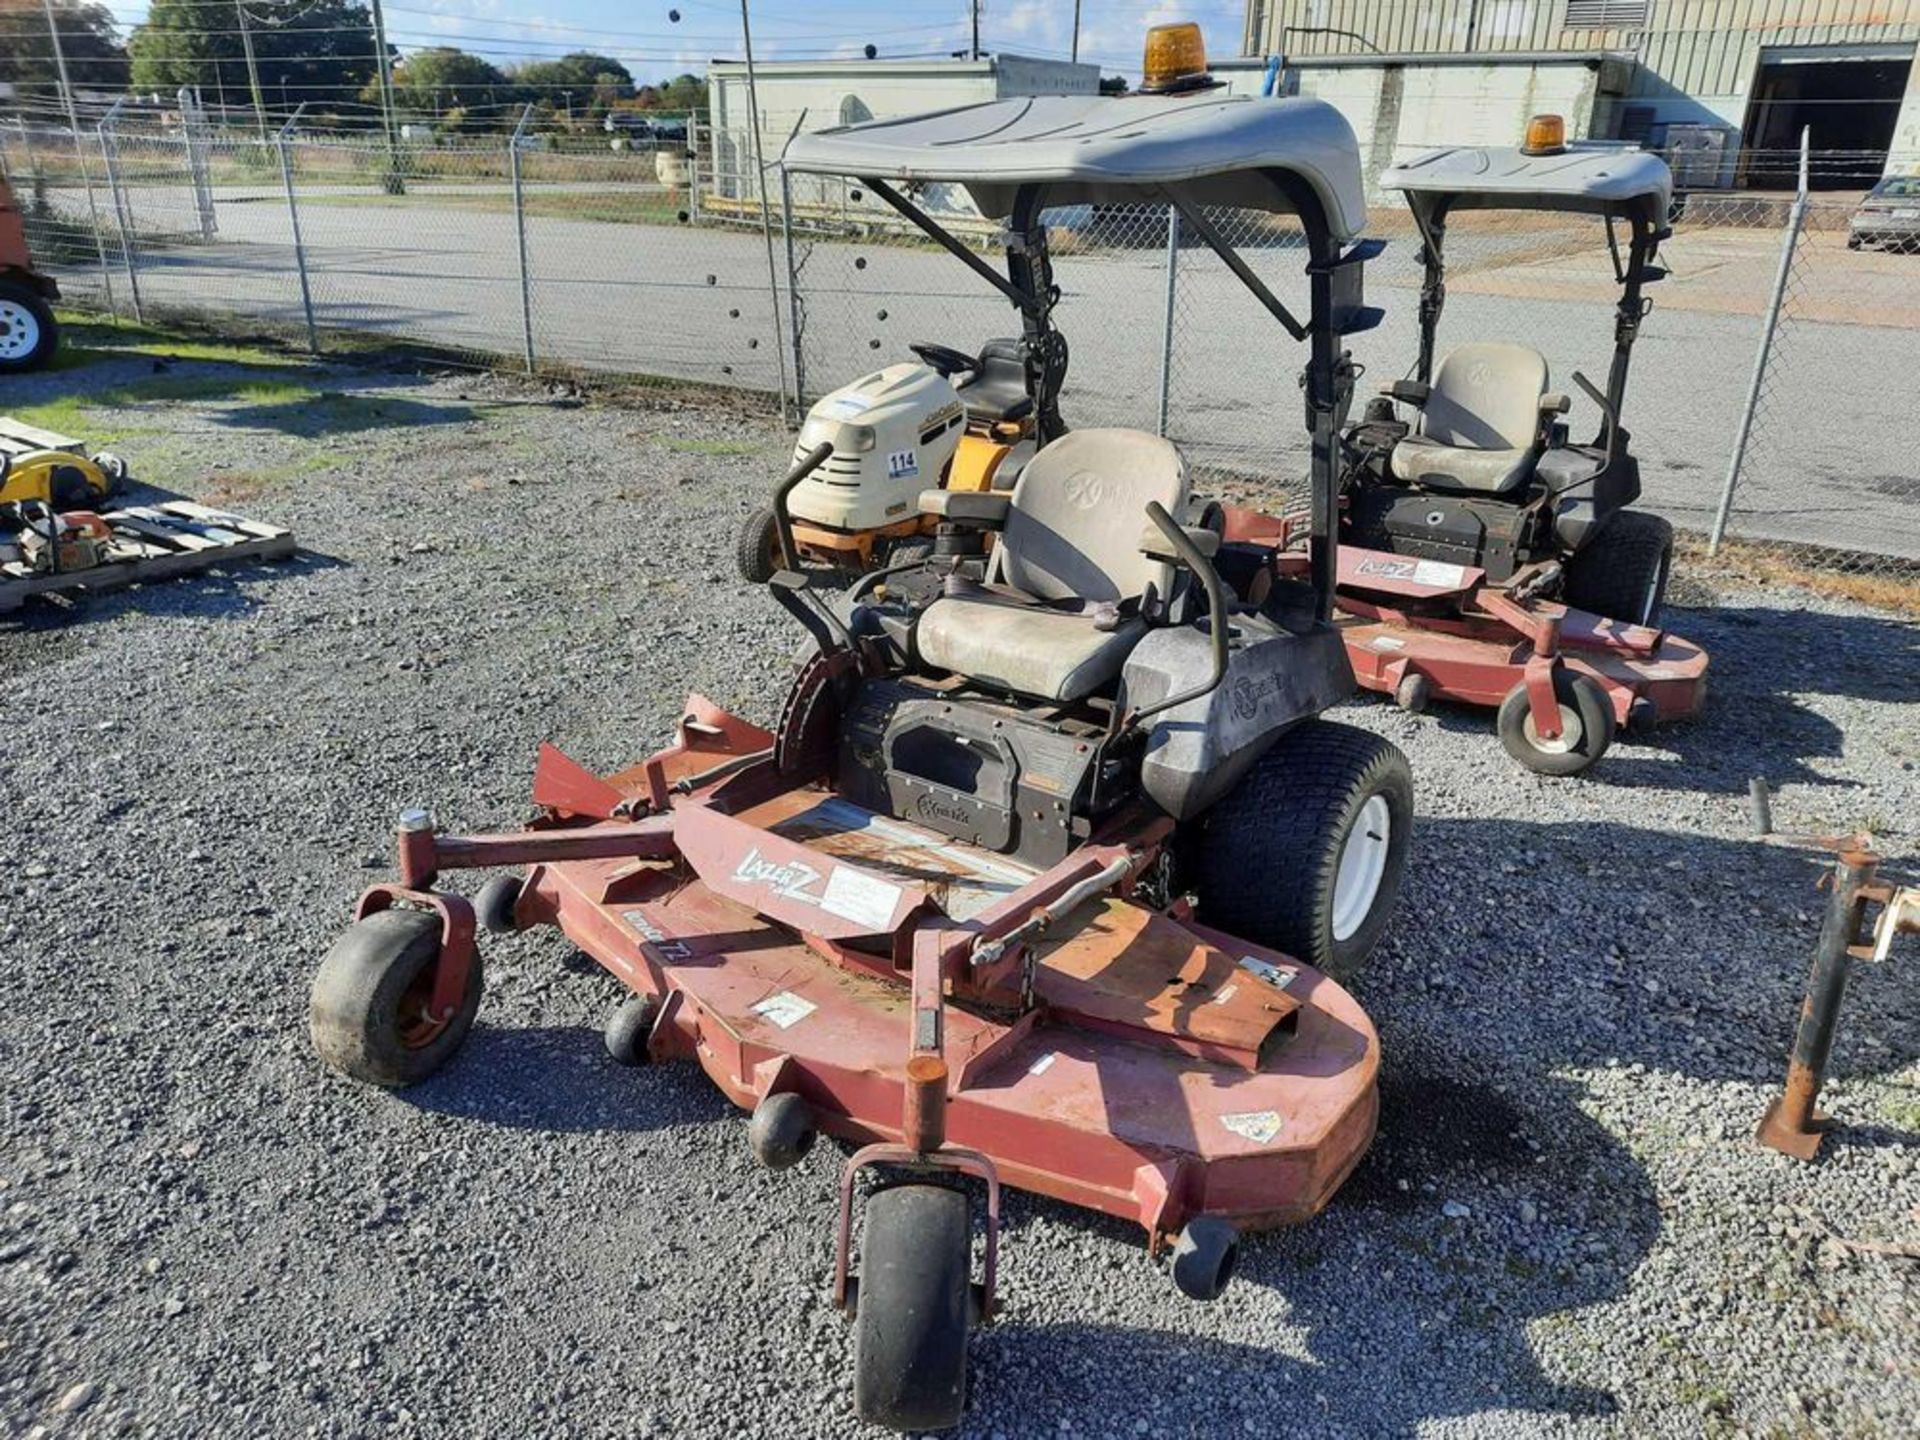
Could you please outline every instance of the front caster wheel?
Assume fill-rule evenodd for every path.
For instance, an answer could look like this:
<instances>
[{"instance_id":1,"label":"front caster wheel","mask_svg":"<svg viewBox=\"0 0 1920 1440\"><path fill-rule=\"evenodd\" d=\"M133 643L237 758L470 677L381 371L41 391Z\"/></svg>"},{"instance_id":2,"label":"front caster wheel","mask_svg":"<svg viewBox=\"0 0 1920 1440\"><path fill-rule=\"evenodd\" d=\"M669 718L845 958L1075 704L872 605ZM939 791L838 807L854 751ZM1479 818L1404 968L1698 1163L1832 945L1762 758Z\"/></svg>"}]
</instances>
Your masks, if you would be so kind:
<instances>
[{"instance_id":1,"label":"front caster wheel","mask_svg":"<svg viewBox=\"0 0 1920 1440\"><path fill-rule=\"evenodd\" d=\"M771 508L761 508L752 513L743 524L736 541L736 561L738 572L745 581L757 584L765 584L782 565L776 518Z\"/></svg>"},{"instance_id":2,"label":"front caster wheel","mask_svg":"<svg viewBox=\"0 0 1920 1440\"><path fill-rule=\"evenodd\" d=\"M1174 1248L1171 1265L1172 1277L1177 1288L1190 1299L1206 1302L1218 1298L1232 1279L1237 1263L1239 1246L1238 1232L1232 1224L1219 1217L1195 1216L1182 1231Z\"/></svg>"},{"instance_id":3,"label":"front caster wheel","mask_svg":"<svg viewBox=\"0 0 1920 1440\"><path fill-rule=\"evenodd\" d=\"M1411 714L1423 714L1431 703L1432 686L1429 678L1418 672L1408 670L1395 689L1394 698L1399 708Z\"/></svg>"},{"instance_id":4,"label":"front caster wheel","mask_svg":"<svg viewBox=\"0 0 1920 1440\"><path fill-rule=\"evenodd\" d=\"M769 1169L782 1170L796 1165L811 1149L817 1137L817 1129L811 1108L803 1098L790 1091L764 1097L753 1111L748 1132L749 1145L756 1159Z\"/></svg>"},{"instance_id":5,"label":"front caster wheel","mask_svg":"<svg viewBox=\"0 0 1920 1440\"><path fill-rule=\"evenodd\" d=\"M1615 716L1605 691L1593 678L1561 666L1554 672L1554 693L1559 713L1561 734L1549 739L1538 734L1525 682L1515 687L1502 702L1496 720L1498 734L1508 753L1529 769L1544 775L1563 777L1582 773L1598 761L1610 747L1615 733Z\"/></svg>"},{"instance_id":6,"label":"front caster wheel","mask_svg":"<svg viewBox=\"0 0 1920 1440\"><path fill-rule=\"evenodd\" d=\"M480 955L473 954L462 999L450 1017L433 1016L431 1003L440 951L441 926L438 916L420 910L386 909L359 920L331 947L318 970L310 996L309 1019L312 1044L322 1061L340 1073L384 1087L399 1088L419 1082L441 1069L464 1042L477 1012L484 987Z\"/></svg>"},{"instance_id":7,"label":"front caster wheel","mask_svg":"<svg viewBox=\"0 0 1920 1440\"><path fill-rule=\"evenodd\" d=\"M897 1430L927 1431L958 1425L965 1403L967 1347L971 1289L969 1282L970 1234L965 1192L939 1185L904 1184L875 1193L868 1202L856 1311L855 1405L861 1419Z\"/></svg>"},{"instance_id":8,"label":"front caster wheel","mask_svg":"<svg viewBox=\"0 0 1920 1440\"><path fill-rule=\"evenodd\" d=\"M624 1000L608 1019L604 1032L604 1041L608 1054L617 1063L631 1068L648 1063L648 1040L658 1013L658 1004L652 997L635 995Z\"/></svg>"},{"instance_id":9,"label":"front caster wheel","mask_svg":"<svg viewBox=\"0 0 1920 1440\"><path fill-rule=\"evenodd\" d=\"M476 896L473 905L477 920L487 931L497 934L513 933L519 929L515 919L515 908L522 892L524 881L521 875L501 875L489 879Z\"/></svg>"}]
</instances>

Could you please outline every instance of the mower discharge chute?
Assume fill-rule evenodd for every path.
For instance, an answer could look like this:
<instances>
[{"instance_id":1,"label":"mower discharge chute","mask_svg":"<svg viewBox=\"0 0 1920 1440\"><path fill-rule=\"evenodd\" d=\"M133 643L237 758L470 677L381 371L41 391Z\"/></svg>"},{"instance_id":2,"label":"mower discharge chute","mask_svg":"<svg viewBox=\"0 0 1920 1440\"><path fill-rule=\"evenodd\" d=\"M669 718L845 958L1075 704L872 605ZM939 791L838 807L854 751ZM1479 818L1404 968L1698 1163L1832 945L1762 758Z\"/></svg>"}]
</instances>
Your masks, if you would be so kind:
<instances>
[{"instance_id":1,"label":"mower discharge chute","mask_svg":"<svg viewBox=\"0 0 1920 1440\"><path fill-rule=\"evenodd\" d=\"M1632 347L1649 307L1643 288L1666 275L1655 259L1667 229L1672 175L1657 156L1615 146L1564 145L1548 117L1537 117L1528 147L1441 150L1391 168L1380 184L1404 192L1421 235L1424 267L1419 350L1411 378L1389 383L1344 437L1339 593L1343 630L1358 682L1417 712L1435 699L1498 707L1498 731L1507 750L1531 769L1553 776L1580 773L1601 758L1618 728L1641 729L1696 713L1704 697L1707 657L1698 647L1658 627L1672 559L1672 528L1661 517L1628 508L1640 493L1639 468L1620 418ZM1604 392L1576 371L1573 382L1599 412L1598 433L1585 445L1569 439L1569 396L1549 389L1548 362L1528 347L1500 342L1464 344L1436 360L1435 340L1445 298L1447 219L1461 210L1528 210L1592 215L1604 220L1619 293L1612 364Z\"/></svg>"},{"instance_id":2,"label":"mower discharge chute","mask_svg":"<svg viewBox=\"0 0 1920 1440\"><path fill-rule=\"evenodd\" d=\"M1241 1232L1310 1219L1368 1148L1376 1124L1378 1041L1366 1014L1335 978L1363 960L1387 923L1408 846L1412 784L1404 756L1380 738L1318 718L1354 687L1333 621L1335 449L1352 375L1339 336L1378 317L1360 304L1361 167L1351 130L1330 105L1201 93L1010 100L797 137L789 167L857 178L1009 297L1023 318L1015 355L1042 444L1010 490L925 489L914 509L942 527L943 554L911 562L917 581L872 574L830 606L799 572L789 498L834 448L823 435L776 493L774 595L815 638L771 731L691 697L672 746L605 779L545 748L532 789L541 817L522 833L452 838L417 811L402 818L399 882L373 886L316 977L310 1017L315 1047L335 1069L381 1085L405 1085L435 1071L461 1045L482 994L475 930L554 924L635 992L608 1026L608 1049L624 1062L692 1057L751 1119L748 1141L768 1166L795 1164L821 1131L858 1144L842 1175L834 1298L856 1320L856 1405L868 1420L914 1430L957 1424L964 1403L967 1330L994 1312L1001 1188L1008 1184L1139 1222L1185 1294L1211 1300L1231 1277ZM1308 348L1305 382L1315 449L1313 531L1301 554L1278 519L1192 503L1183 459L1167 440L1131 429L1063 432L1051 402L1066 350L1053 325L1044 207L1149 199L1291 213L1303 230L1312 303L1298 320L1247 271L1249 288ZM895 187L912 178L956 181L1011 231L1004 275L950 237ZM438 885L452 869L523 866L467 899ZM852 1239L857 1177L877 1166L893 1181L867 1198L857 1263ZM985 1231L979 1277L969 1262L976 1219Z\"/></svg>"}]
</instances>

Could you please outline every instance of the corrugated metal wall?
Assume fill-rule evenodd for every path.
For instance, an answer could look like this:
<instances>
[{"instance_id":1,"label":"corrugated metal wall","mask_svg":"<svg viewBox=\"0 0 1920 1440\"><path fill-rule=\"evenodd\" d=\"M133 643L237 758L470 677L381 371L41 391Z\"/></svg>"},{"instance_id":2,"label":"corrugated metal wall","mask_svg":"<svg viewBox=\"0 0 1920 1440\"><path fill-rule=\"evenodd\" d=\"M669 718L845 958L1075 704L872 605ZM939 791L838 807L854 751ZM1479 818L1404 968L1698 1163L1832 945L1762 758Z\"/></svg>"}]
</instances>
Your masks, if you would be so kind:
<instances>
[{"instance_id":1,"label":"corrugated metal wall","mask_svg":"<svg viewBox=\"0 0 1920 1440\"><path fill-rule=\"evenodd\" d=\"M1264 16L1265 37L1258 50L1297 56L1471 51L1493 53L1535 50L1614 50L1632 52L1670 85L1692 93L1729 94L1745 90L1757 46L1830 44L1920 39L1920 0L1647 0L1645 27L1632 29L1566 29L1567 0L1249 0L1249 34Z\"/></svg>"}]
</instances>

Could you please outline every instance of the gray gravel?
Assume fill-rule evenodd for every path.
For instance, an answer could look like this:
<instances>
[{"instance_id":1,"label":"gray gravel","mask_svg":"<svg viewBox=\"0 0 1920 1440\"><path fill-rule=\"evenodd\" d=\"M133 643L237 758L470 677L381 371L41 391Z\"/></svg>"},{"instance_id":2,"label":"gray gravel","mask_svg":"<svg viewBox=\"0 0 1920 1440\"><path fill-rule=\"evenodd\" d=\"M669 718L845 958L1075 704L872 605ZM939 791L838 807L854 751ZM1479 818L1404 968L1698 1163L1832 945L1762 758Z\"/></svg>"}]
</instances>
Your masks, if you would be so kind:
<instances>
[{"instance_id":1,"label":"gray gravel","mask_svg":"<svg viewBox=\"0 0 1920 1440\"><path fill-rule=\"evenodd\" d=\"M353 399L274 407L212 401L129 412L124 446L141 474L293 526L310 550L299 563L118 595L0 625L0 896L0 1411L11 1434L850 1435L848 1329L827 1304L836 1154L827 1146L783 1176L752 1167L741 1121L693 1066L622 1072L605 1061L596 1028L618 987L549 931L487 944L488 999L467 1050L440 1078L393 1096L323 1074L305 1041L306 986L358 888L384 869L396 808L426 800L454 827L515 821L539 739L608 769L653 747L690 687L767 718L794 643L789 622L731 575L733 526L770 483L787 442L765 419L672 401L560 411L509 383L332 371L320 383ZM1369 702L1342 716L1394 737L1415 762L1421 823L1401 914L1359 990L1383 1033L1382 1138L1325 1217L1252 1244L1237 1286L1210 1308L1181 1301L1126 1226L1021 1195L1010 1200L1004 1319L976 1339L970 1434L1900 1434L1920 1409L1915 1263L1846 1245L1920 1239L1920 968L1908 961L1857 975L1826 1104L1845 1124L1812 1168L1754 1149L1747 1135L1780 1076L1820 905L1814 862L1743 839L1745 777L1769 775L1783 828L1874 825L1911 857L1920 802L1914 626L1789 591L1709 593L1674 621L1716 655L1709 716L1612 756L1590 782L1540 782L1506 760L1482 714L1411 717ZM9 401L146 374L133 359L10 384Z\"/></svg>"}]
</instances>

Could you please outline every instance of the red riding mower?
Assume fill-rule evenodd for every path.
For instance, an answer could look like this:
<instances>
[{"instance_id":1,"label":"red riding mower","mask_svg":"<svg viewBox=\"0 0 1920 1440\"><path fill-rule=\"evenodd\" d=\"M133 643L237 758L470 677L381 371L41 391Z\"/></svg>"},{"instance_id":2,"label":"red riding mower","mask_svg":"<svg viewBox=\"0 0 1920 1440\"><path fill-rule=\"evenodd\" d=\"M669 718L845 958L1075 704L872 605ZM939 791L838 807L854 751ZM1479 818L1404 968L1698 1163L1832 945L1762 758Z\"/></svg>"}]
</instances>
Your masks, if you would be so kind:
<instances>
[{"instance_id":1,"label":"red riding mower","mask_svg":"<svg viewBox=\"0 0 1920 1440\"><path fill-rule=\"evenodd\" d=\"M1419 352L1412 379L1390 383L1344 437L1338 606L1357 681L1419 712L1434 698L1498 707L1497 730L1508 752L1529 768L1550 776L1579 774L1605 754L1619 726L1641 729L1696 713L1704 698L1707 657L1698 647L1658 628L1672 557L1672 529L1662 517L1626 508L1640 495L1639 469L1620 419L1631 349L1647 308L1642 287L1665 276L1654 260L1666 228L1672 176L1659 157L1618 147L1565 146L1557 117L1536 117L1523 149L1452 149L1387 170L1380 183L1405 193L1424 242ZM1612 368L1604 395L1576 371L1572 379L1601 413L1599 434L1585 445L1568 438L1568 396L1549 390L1546 359L1519 344L1461 345L1435 364L1435 336L1445 296L1444 242L1449 214L1468 209L1558 211L1603 217L1619 286ZM1629 234L1623 260L1616 225Z\"/></svg>"},{"instance_id":2,"label":"red riding mower","mask_svg":"<svg viewBox=\"0 0 1920 1440\"><path fill-rule=\"evenodd\" d=\"M1405 758L1380 738L1317 718L1354 685L1332 613L1334 450L1351 373L1338 338L1378 317L1360 305L1360 167L1351 131L1330 105L1197 93L1014 99L796 138L786 161L794 170L854 176L1009 296L1037 352L1055 346L1043 206L1148 197L1293 214L1306 236L1312 311L1298 322L1254 279L1249 286L1306 341L1318 524L1305 556L1234 536L1278 526L1245 513L1188 526L1185 466L1169 442L1134 430L1075 431L1042 447L1011 492L927 492L920 502L954 541L996 533L991 564L920 558L917 587L879 571L831 606L797 572L784 484L773 508L784 562L771 591L815 640L771 733L691 697L673 745L604 780L545 748L532 787L542 817L523 833L446 837L419 811L401 819L398 882L372 886L316 976L310 1030L327 1064L373 1084L404 1086L439 1069L468 1035L483 989L474 931L554 924L635 992L610 1022L606 1045L620 1061L694 1059L751 1120L746 1137L767 1166L794 1165L822 1131L860 1145L843 1167L834 1300L855 1319L857 1409L869 1421L916 1430L957 1424L964 1404L968 1327L993 1316L1002 1186L1011 1185L1137 1221L1185 1294L1212 1300L1231 1278L1241 1232L1307 1220L1323 1207L1366 1150L1376 1125L1378 1041L1366 1014L1333 977L1364 959L1387 921L1408 846L1412 789ZM908 179L955 181L1011 229L1007 276L981 260L896 189ZM508 866L472 903L438 884L453 869ZM856 1177L875 1168L886 1180L867 1195L858 1263L852 1245ZM984 1232L977 1282L970 1261L976 1216Z\"/></svg>"}]
</instances>

